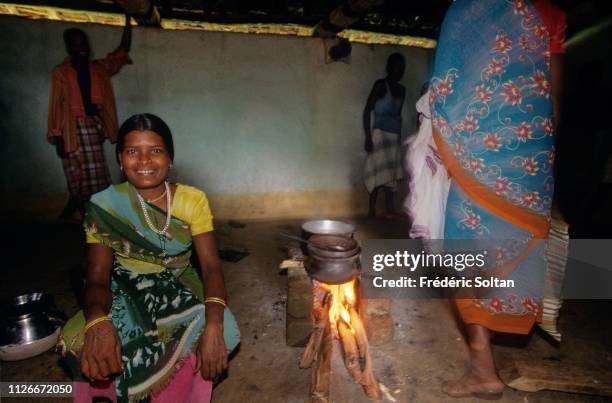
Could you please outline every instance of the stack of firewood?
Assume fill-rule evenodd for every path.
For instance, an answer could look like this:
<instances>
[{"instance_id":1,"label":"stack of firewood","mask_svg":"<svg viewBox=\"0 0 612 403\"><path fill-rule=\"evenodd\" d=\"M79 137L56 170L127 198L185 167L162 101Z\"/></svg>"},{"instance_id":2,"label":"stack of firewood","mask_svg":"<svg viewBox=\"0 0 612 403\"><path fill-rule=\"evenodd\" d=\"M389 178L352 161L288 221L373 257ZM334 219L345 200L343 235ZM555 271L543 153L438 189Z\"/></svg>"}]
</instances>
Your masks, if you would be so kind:
<instances>
[{"instance_id":1,"label":"stack of firewood","mask_svg":"<svg viewBox=\"0 0 612 403\"><path fill-rule=\"evenodd\" d=\"M364 326L359 314L353 305L346 307L351 320L341 319L334 323L330 322L330 309L335 295L321 286L316 280L312 280L313 284L313 330L299 364L301 369L310 368L313 364L310 402L330 402L331 363L333 340L339 339L345 366L355 382L361 385L367 397L371 400L382 400L382 395L379 385L374 375L367 336Z\"/></svg>"}]
</instances>

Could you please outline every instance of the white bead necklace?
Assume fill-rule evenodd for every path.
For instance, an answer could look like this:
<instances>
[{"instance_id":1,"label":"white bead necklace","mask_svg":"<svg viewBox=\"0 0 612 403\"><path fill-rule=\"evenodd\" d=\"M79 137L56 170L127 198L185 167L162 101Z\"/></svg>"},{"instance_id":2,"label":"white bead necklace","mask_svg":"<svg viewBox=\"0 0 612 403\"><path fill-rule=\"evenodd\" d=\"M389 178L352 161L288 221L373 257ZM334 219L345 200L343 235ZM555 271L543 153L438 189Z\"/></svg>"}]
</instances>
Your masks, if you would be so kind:
<instances>
[{"instance_id":1,"label":"white bead necklace","mask_svg":"<svg viewBox=\"0 0 612 403\"><path fill-rule=\"evenodd\" d=\"M144 198L136 190L136 194L140 204L146 222L148 226L152 231L161 236L165 236L169 228L171 220L171 212L172 206L171 193L169 185L167 181L164 182L166 190L165 192L166 196L166 221L164 227L161 229L156 228L152 222L146 207Z\"/></svg>"}]
</instances>

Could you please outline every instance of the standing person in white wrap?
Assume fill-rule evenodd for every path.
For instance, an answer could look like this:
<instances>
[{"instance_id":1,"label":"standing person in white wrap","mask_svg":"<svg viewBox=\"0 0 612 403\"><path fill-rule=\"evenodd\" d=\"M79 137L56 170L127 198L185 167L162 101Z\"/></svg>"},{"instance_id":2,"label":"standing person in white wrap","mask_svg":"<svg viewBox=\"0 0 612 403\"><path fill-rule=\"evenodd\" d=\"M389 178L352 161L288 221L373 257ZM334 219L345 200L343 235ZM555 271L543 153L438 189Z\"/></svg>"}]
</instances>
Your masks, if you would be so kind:
<instances>
[{"instance_id":1,"label":"standing person in white wrap","mask_svg":"<svg viewBox=\"0 0 612 403\"><path fill-rule=\"evenodd\" d=\"M387 76L376 81L369 95L363 115L363 122L365 134L365 150L368 154L366 162L364 177L366 187L370 195L368 217L374 217L376 213L376 201L380 188L384 189L387 216L395 215L394 200L394 195L397 183L403 176L403 171L401 163L401 131L402 123L401 114L406 92L405 87L399 83L405 71L405 58L399 53L394 53L389 56L387 63ZM374 123L371 125L371 115L374 111Z\"/></svg>"},{"instance_id":2,"label":"standing person in white wrap","mask_svg":"<svg viewBox=\"0 0 612 403\"><path fill-rule=\"evenodd\" d=\"M405 164L409 179L409 194L404 203L404 207L411 221L410 237L414 239L444 239L444 221L450 183L450 178L439 153L432 135L432 128L430 102L431 90L426 90L416 104L416 109L419 115L419 128L417 134L409 138L406 142L407 148Z\"/></svg>"}]
</instances>

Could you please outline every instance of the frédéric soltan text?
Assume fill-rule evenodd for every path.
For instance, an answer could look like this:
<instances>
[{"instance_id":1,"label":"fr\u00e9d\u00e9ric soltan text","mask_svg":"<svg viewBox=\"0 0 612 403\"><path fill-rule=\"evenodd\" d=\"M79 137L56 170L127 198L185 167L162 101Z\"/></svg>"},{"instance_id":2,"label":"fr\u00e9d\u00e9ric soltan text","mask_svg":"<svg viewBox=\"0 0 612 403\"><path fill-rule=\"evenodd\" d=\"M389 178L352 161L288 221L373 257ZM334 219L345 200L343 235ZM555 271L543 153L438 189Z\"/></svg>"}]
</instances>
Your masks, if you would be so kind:
<instances>
[{"instance_id":1,"label":"fr\u00e9d\u00e9ric soltan text","mask_svg":"<svg viewBox=\"0 0 612 403\"><path fill-rule=\"evenodd\" d=\"M479 276L472 278L457 278L451 277L437 278L430 278L422 276L418 278L402 277L398 279L385 279L380 276L372 278L372 284L377 288L514 288L514 280L508 279L500 279L496 277L483 277Z\"/></svg>"}]
</instances>

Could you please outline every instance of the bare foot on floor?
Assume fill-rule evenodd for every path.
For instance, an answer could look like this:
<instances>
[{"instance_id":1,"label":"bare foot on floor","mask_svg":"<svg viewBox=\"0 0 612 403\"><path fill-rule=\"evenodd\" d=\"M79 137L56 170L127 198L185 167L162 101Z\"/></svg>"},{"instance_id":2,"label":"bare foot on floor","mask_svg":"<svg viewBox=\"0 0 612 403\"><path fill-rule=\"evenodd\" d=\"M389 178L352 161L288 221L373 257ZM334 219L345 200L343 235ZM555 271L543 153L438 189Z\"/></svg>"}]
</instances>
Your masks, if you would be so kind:
<instances>
[{"instance_id":1,"label":"bare foot on floor","mask_svg":"<svg viewBox=\"0 0 612 403\"><path fill-rule=\"evenodd\" d=\"M492 398L500 397L504 387L503 383L496 375L480 376L472 370L468 370L459 380L455 381L447 382L443 385L442 390L451 397L464 397L473 395L483 398L489 397Z\"/></svg>"}]
</instances>

